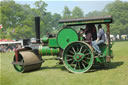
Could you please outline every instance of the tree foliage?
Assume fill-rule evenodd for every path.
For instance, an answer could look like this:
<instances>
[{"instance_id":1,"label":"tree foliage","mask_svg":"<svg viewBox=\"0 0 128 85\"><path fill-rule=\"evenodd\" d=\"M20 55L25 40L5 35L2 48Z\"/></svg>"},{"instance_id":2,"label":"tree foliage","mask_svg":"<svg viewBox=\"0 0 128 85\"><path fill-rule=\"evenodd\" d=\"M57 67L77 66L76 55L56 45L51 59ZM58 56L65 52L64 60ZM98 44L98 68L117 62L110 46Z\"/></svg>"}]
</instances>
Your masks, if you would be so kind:
<instances>
[{"instance_id":1,"label":"tree foliage","mask_svg":"<svg viewBox=\"0 0 128 85\"><path fill-rule=\"evenodd\" d=\"M98 16L112 15L113 19L113 24L111 26L111 34L115 34L114 35L118 34L122 35L123 34L128 34L128 22L127 24L128 20L128 2L124 2L117 0L116 1L109 4L105 6L105 8L101 11L95 11L91 12L86 15L87 17Z\"/></svg>"},{"instance_id":2,"label":"tree foliage","mask_svg":"<svg viewBox=\"0 0 128 85\"><path fill-rule=\"evenodd\" d=\"M66 19L71 18L71 12L67 6L65 6L64 9L63 14L63 18Z\"/></svg>"},{"instance_id":3,"label":"tree foliage","mask_svg":"<svg viewBox=\"0 0 128 85\"><path fill-rule=\"evenodd\" d=\"M73 10L72 13L72 18L80 18L84 17L84 13L80 8L76 6Z\"/></svg>"},{"instance_id":4,"label":"tree foliage","mask_svg":"<svg viewBox=\"0 0 128 85\"><path fill-rule=\"evenodd\" d=\"M58 24L58 20L62 19L61 18L65 19L74 18L81 18L86 17L99 16L112 15L114 22L111 26L111 34L128 34L128 2L124 2L117 0L114 2L110 3L107 5L105 7L102 11L94 11L90 12L84 16L84 13L81 8L77 7L77 6L72 10L71 10L66 6L65 5L62 17L61 15L56 13L52 14L52 13L47 11L46 6L47 8L48 4L41 0L35 2L35 7L33 8L29 7L31 6L27 4L24 5L16 3L12 0L2 0L0 4L0 24L4 25L2 29L0 29L0 38L20 39L36 37L35 36L35 32L34 17L36 16L40 16L41 18L40 24L41 30L41 37L47 33L47 32L56 33L57 33L60 28L60 27Z\"/></svg>"},{"instance_id":5,"label":"tree foliage","mask_svg":"<svg viewBox=\"0 0 128 85\"><path fill-rule=\"evenodd\" d=\"M32 20L31 20L33 16L30 14L31 12L30 6L28 5L24 5L16 4L14 1L10 0L4 0L3 2L2 0L0 4L1 8L1 18L0 22L3 26L4 27L0 30L2 34L1 37L2 38L9 38L16 39L25 38L29 38L29 36L32 36L33 38L33 29L32 31L33 24Z\"/></svg>"},{"instance_id":6,"label":"tree foliage","mask_svg":"<svg viewBox=\"0 0 128 85\"><path fill-rule=\"evenodd\" d=\"M4 25L3 26L3 27L0 31L0 38L6 38L15 39L19 39L30 38L35 37L35 31L34 18L35 16L39 16L41 17L40 21L41 29L41 37L47 33L45 32L53 32L51 31L56 30L52 28L57 28L58 30L57 25L57 23L60 18L61 18L60 14L55 13L55 14L52 15L51 12L47 12L46 8L47 6L47 4L43 1L42 0L38 1L35 2L35 8L32 8L28 5L27 4L23 5L15 3L13 0L5 0L1 1L0 5L1 9L0 14L1 15L0 24Z\"/></svg>"},{"instance_id":7,"label":"tree foliage","mask_svg":"<svg viewBox=\"0 0 128 85\"><path fill-rule=\"evenodd\" d=\"M113 3L107 5L104 10L109 14L113 16L114 22L114 24L112 24L112 33L114 34L118 34L116 33L121 34L128 34L128 22L127 24L128 20L128 2L123 2L118 0Z\"/></svg>"}]
</instances>

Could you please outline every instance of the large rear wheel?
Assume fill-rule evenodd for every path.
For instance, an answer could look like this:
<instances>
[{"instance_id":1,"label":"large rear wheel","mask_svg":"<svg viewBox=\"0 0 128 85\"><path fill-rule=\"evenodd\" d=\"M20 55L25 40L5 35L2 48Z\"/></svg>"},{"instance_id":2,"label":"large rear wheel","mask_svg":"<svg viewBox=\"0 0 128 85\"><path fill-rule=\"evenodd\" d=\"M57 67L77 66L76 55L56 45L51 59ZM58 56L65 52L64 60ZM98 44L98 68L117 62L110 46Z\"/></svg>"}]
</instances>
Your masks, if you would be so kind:
<instances>
[{"instance_id":1,"label":"large rear wheel","mask_svg":"<svg viewBox=\"0 0 128 85\"><path fill-rule=\"evenodd\" d=\"M87 44L88 43L82 42L74 42L70 44L65 48L65 49L63 53L63 62L65 66L67 69L68 70L71 72L76 73L82 73L87 71L91 68L93 64L94 58L92 47Z\"/></svg>"}]
</instances>

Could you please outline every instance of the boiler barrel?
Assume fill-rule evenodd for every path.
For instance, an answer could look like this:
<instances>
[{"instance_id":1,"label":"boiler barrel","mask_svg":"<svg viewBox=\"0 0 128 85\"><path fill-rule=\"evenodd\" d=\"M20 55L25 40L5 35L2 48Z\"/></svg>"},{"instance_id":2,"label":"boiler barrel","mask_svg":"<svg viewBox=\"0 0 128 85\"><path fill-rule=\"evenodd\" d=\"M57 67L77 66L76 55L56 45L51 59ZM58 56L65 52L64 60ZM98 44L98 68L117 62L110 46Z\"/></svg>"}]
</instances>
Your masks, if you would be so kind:
<instances>
[{"instance_id":1,"label":"boiler barrel","mask_svg":"<svg viewBox=\"0 0 128 85\"><path fill-rule=\"evenodd\" d=\"M59 48L50 48L47 46L40 46L39 49L39 54L42 55L55 55L59 54L60 51Z\"/></svg>"}]
</instances>

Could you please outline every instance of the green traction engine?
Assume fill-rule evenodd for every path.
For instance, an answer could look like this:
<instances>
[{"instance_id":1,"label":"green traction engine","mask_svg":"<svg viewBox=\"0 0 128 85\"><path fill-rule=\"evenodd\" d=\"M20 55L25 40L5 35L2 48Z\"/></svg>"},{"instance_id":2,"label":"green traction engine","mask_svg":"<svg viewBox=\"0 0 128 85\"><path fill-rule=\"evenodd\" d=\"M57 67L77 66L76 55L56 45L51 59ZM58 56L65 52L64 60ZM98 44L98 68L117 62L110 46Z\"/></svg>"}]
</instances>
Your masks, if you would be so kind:
<instances>
[{"instance_id":1,"label":"green traction engine","mask_svg":"<svg viewBox=\"0 0 128 85\"><path fill-rule=\"evenodd\" d=\"M14 58L12 63L15 69L19 72L26 72L35 70L40 69L41 66L44 61L42 58L46 55L56 55L58 60L64 64L65 68L69 71L73 73L81 73L86 72L94 65L104 65L108 63L110 63L112 56L113 58L111 47L112 49L112 44L110 41L110 25L108 24L112 23L112 17L111 16L107 16L103 17L98 17L88 18L76 19L60 20L58 24L64 27L58 32L56 36L48 37L49 36L44 36L40 42L40 17L35 17L36 38L36 43L32 43L31 44L30 39L25 39L23 40L24 46L25 47L21 49L17 49L15 52ZM77 26L87 25L88 24L95 24L93 25L100 24L105 24L107 29L106 30L107 40L105 44L100 45L100 50L102 51L102 55L98 56L96 52L90 44L88 44L88 41L83 40L82 36L79 35L75 29L77 28Z\"/></svg>"}]
</instances>

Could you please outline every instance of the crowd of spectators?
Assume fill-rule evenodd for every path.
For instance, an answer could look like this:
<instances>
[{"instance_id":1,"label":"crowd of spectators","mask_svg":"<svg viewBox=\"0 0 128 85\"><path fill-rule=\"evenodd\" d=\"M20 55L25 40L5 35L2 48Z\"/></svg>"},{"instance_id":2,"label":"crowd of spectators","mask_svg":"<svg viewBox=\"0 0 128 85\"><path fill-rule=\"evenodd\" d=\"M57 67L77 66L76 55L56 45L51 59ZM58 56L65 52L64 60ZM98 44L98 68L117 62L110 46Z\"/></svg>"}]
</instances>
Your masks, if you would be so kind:
<instances>
[{"instance_id":1,"label":"crowd of spectators","mask_svg":"<svg viewBox=\"0 0 128 85\"><path fill-rule=\"evenodd\" d=\"M21 44L2 44L4 45L0 45L0 52L11 52L16 50L14 49L22 48Z\"/></svg>"}]
</instances>

